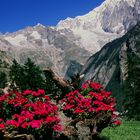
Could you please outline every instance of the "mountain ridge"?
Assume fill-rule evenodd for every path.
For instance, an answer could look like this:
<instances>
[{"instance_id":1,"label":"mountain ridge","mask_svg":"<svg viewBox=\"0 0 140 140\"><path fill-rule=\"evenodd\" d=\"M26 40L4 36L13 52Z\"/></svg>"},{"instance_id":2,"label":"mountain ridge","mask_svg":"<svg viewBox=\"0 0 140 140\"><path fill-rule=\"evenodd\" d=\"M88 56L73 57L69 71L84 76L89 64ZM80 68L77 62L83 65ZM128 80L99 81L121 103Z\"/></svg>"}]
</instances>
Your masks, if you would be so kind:
<instances>
[{"instance_id":1,"label":"mountain ridge","mask_svg":"<svg viewBox=\"0 0 140 140\"><path fill-rule=\"evenodd\" d=\"M84 64L89 57L99 51L106 43L110 42L115 39L120 37L126 32L132 28L140 19L140 0L131 0L132 3L129 5L130 0L123 0L125 1L116 0L112 2L111 0L107 0L97 8L93 10L87 14L83 16L79 16L73 19L72 18L59 22L56 27L50 26L52 27L46 27L42 24L38 24L32 27L26 27L26 28L13 33L9 33L0 35L0 50L5 52L12 57L16 59L19 63L24 63L29 56L41 67L50 67L64 77L68 69L70 74L72 72L69 70L74 70L74 72L78 72L79 70ZM69 27L63 27L63 24L69 25ZM108 8L107 9L106 4L108 4ZM76 63L76 66L72 65ZM74 68L69 68L71 66Z\"/></svg>"},{"instance_id":2,"label":"mountain ridge","mask_svg":"<svg viewBox=\"0 0 140 140\"><path fill-rule=\"evenodd\" d=\"M123 0L125 1L117 0L106 0L98 7L94 9L87 14L82 16L78 16L74 18L67 18L66 20L62 20L58 23L57 28L59 30L67 29L72 31L74 35L79 37L81 39L79 39L77 44L84 48L93 53L95 53L101 49L105 44L123 35L129 30L136 25L139 20L140 22L140 1L138 0Z\"/></svg>"},{"instance_id":3,"label":"mountain ridge","mask_svg":"<svg viewBox=\"0 0 140 140\"><path fill-rule=\"evenodd\" d=\"M90 79L93 81L95 81L101 84L108 90L112 91L113 95L118 99L116 100L122 99L123 96L122 91L122 86L126 78L128 70L127 67L128 60L127 57L127 53L128 47L138 57L140 61L140 40L139 42L140 36L140 23L139 23L134 27L127 33L122 37L115 40L107 44L97 53L90 57L84 66L81 71L82 72L80 73L85 75L84 80L89 79Z\"/></svg>"}]
</instances>

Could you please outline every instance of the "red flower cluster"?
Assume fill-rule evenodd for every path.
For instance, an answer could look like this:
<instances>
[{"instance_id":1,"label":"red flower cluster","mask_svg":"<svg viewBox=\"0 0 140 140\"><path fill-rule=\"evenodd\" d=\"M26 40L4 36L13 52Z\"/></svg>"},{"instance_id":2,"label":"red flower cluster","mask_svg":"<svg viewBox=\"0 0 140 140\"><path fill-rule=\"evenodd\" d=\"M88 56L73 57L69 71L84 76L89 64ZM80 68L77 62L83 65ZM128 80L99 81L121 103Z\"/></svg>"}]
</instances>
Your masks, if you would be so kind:
<instances>
[{"instance_id":1,"label":"red flower cluster","mask_svg":"<svg viewBox=\"0 0 140 140\"><path fill-rule=\"evenodd\" d=\"M13 91L0 97L0 129L12 129L21 130L25 132L36 129L45 130L51 130L57 132L61 131L61 127L59 123L60 121L61 120L57 117L57 113L58 109L52 102L51 104L49 97L45 95L45 94L44 90L40 90L40 88L37 92L35 91L27 90L22 93Z\"/></svg>"},{"instance_id":2,"label":"red flower cluster","mask_svg":"<svg viewBox=\"0 0 140 140\"><path fill-rule=\"evenodd\" d=\"M115 108L115 99L112 97L110 92L106 92L100 84L94 82L86 81L82 86L80 91L76 90L67 94L65 98L60 101L63 103L65 102L65 104L63 108L64 111L67 115L72 117L73 118L90 119L92 119L97 116L101 116L102 113L103 114L107 114L111 115L112 120L110 122L117 125L119 124L116 115L114 115ZM100 115L98 115L99 113Z\"/></svg>"}]
</instances>

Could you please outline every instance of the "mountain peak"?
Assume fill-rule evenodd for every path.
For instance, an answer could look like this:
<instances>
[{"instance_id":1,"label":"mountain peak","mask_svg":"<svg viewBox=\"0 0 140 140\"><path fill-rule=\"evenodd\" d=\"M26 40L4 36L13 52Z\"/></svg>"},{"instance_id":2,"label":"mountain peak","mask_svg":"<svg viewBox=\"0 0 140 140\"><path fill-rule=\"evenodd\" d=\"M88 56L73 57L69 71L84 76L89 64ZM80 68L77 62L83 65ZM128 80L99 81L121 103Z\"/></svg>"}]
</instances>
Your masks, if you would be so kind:
<instances>
[{"instance_id":1,"label":"mountain peak","mask_svg":"<svg viewBox=\"0 0 140 140\"><path fill-rule=\"evenodd\" d=\"M66 29L73 33L78 39L79 37L79 41L77 45L79 45L83 47L89 51L94 52L94 53L100 50L102 46L114 39L122 36L123 35L133 27L140 21L140 0L106 0L98 7L94 9L85 15L81 16L78 16L74 18L67 18L66 20L62 20L58 23L57 28L57 30L62 30Z\"/></svg>"},{"instance_id":2,"label":"mountain peak","mask_svg":"<svg viewBox=\"0 0 140 140\"><path fill-rule=\"evenodd\" d=\"M78 16L74 18L67 18L66 20L62 20L58 23L57 28L59 29L68 28L73 30L76 29L83 29L94 30L95 28L99 30L99 29L110 33L126 33L131 27L135 26L138 20L140 20L140 1L138 0L106 0L98 7L94 9L87 14L82 16Z\"/></svg>"},{"instance_id":3,"label":"mountain peak","mask_svg":"<svg viewBox=\"0 0 140 140\"><path fill-rule=\"evenodd\" d=\"M121 2L127 2L128 4L129 5L133 7L134 7L135 4L137 0L105 0L104 4L108 4L112 3L117 4Z\"/></svg>"},{"instance_id":4,"label":"mountain peak","mask_svg":"<svg viewBox=\"0 0 140 140\"><path fill-rule=\"evenodd\" d=\"M34 26L34 28L38 27L45 28L47 27L43 25L44 24L38 23Z\"/></svg>"}]
</instances>

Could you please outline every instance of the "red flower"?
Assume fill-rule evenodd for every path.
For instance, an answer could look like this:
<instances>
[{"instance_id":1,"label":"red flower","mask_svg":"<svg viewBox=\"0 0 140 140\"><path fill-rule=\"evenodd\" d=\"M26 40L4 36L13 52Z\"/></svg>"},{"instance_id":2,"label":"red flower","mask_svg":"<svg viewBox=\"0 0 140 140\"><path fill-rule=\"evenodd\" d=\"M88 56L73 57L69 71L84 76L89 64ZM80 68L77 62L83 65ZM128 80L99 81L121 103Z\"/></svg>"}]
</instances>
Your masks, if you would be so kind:
<instances>
[{"instance_id":1,"label":"red flower","mask_svg":"<svg viewBox=\"0 0 140 140\"><path fill-rule=\"evenodd\" d=\"M115 106L115 101L110 92L106 92L100 84L94 82L86 81L82 86L80 92L77 90L74 91L67 94L65 98L61 100L61 104L63 104L63 109L65 112L65 114L76 119L76 118L80 119L81 118L82 120L87 118L90 119L95 118L102 115L106 114L110 118L110 122L111 124L112 120L117 118L117 116L111 118L112 115L115 110L114 108Z\"/></svg>"},{"instance_id":2,"label":"red flower","mask_svg":"<svg viewBox=\"0 0 140 140\"><path fill-rule=\"evenodd\" d=\"M31 95L32 91L33 90L25 90L22 94L26 96L27 95Z\"/></svg>"},{"instance_id":3,"label":"red flower","mask_svg":"<svg viewBox=\"0 0 140 140\"><path fill-rule=\"evenodd\" d=\"M30 129L37 129L35 128L40 129L39 132L43 131L47 129L49 129L59 132L57 131L61 130L60 123L59 125L60 120L57 116L57 113L58 109L56 105L52 103L51 102L49 97L45 95L45 94L44 90L39 89L38 91L26 90L22 93L20 93L16 91L12 91L8 94L4 95L0 97L0 109L2 113L5 118L0 118L0 129L6 127L7 130L15 129L20 128L19 131L24 132L22 131L26 132ZM7 115L7 113L8 111L13 113ZM8 108L7 105L10 106L8 105L12 106ZM5 107L7 107L6 110L5 112ZM33 134L34 133L36 132L33 130ZM20 108L18 108L16 107L20 106Z\"/></svg>"},{"instance_id":4,"label":"red flower","mask_svg":"<svg viewBox=\"0 0 140 140\"><path fill-rule=\"evenodd\" d=\"M60 122L60 118L59 120L56 116L48 116L48 118L47 116L45 120L46 124L59 123Z\"/></svg>"},{"instance_id":5,"label":"red flower","mask_svg":"<svg viewBox=\"0 0 140 140\"><path fill-rule=\"evenodd\" d=\"M19 104L21 103L18 103L14 104L14 106L15 108L21 105Z\"/></svg>"},{"instance_id":6,"label":"red flower","mask_svg":"<svg viewBox=\"0 0 140 140\"><path fill-rule=\"evenodd\" d=\"M118 121L114 121L113 124L118 125L122 124L121 123L121 121L117 120Z\"/></svg>"},{"instance_id":7,"label":"red flower","mask_svg":"<svg viewBox=\"0 0 140 140\"><path fill-rule=\"evenodd\" d=\"M73 108L73 105L67 104L63 109L63 110L67 110Z\"/></svg>"},{"instance_id":8,"label":"red flower","mask_svg":"<svg viewBox=\"0 0 140 140\"><path fill-rule=\"evenodd\" d=\"M23 122L25 123L21 124L21 128L25 129L26 128L29 126L28 122Z\"/></svg>"},{"instance_id":9,"label":"red flower","mask_svg":"<svg viewBox=\"0 0 140 140\"><path fill-rule=\"evenodd\" d=\"M33 128L40 128L41 125L43 121L42 119L40 120L34 120L29 123L29 127L30 126Z\"/></svg>"},{"instance_id":10,"label":"red flower","mask_svg":"<svg viewBox=\"0 0 140 140\"><path fill-rule=\"evenodd\" d=\"M0 129L4 129L5 128L4 124L0 124Z\"/></svg>"},{"instance_id":11,"label":"red flower","mask_svg":"<svg viewBox=\"0 0 140 140\"><path fill-rule=\"evenodd\" d=\"M89 113L95 110L95 108L92 108L88 109L88 111Z\"/></svg>"},{"instance_id":12,"label":"red flower","mask_svg":"<svg viewBox=\"0 0 140 140\"><path fill-rule=\"evenodd\" d=\"M61 132L62 130L62 126L59 124L55 126L54 125L53 130L56 132Z\"/></svg>"},{"instance_id":13,"label":"red flower","mask_svg":"<svg viewBox=\"0 0 140 140\"><path fill-rule=\"evenodd\" d=\"M19 115L17 114L15 114L11 117L14 119L20 118L19 117Z\"/></svg>"},{"instance_id":14,"label":"red flower","mask_svg":"<svg viewBox=\"0 0 140 140\"><path fill-rule=\"evenodd\" d=\"M45 91L41 89L37 89L39 90L37 91L39 95L45 95Z\"/></svg>"},{"instance_id":15,"label":"red flower","mask_svg":"<svg viewBox=\"0 0 140 140\"><path fill-rule=\"evenodd\" d=\"M96 113L97 113L103 110L103 108L102 107L98 107L97 109L96 107Z\"/></svg>"},{"instance_id":16,"label":"red flower","mask_svg":"<svg viewBox=\"0 0 140 140\"><path fill-rule=\"evenodd\" d=\"M6 126L7 126L11 125L15 128L19 126L19 123L17 121L13 120L7 120L6 122Z\"/></svg>"},{"instance_id":17,"label":"red flower","mask_svg":"<svg viewBox=\"0 0 140 140\"><path fill-rule=\"evenodd\" d=\"M74 112L76 114L83 113L84 111L85 110L75 109Z\"/></svg>"},{"instance_id":18,"label":"red flower","mask_svg":"<svg viewBox=\"0 0 140 140\"><path fill-rule=\"evenodd\" d=\"M91 82L89 85L90 87L96 90L103 88L101 85L95 82Z\"/></svg>"},{"instance_id":19,"label":"red flower","mask_svg":"<svg viewBox=\"0 0 140 140\"><path fill-rule=\"evenodd\" d=\"M21 124L25 121L26 121L27 118L24 116L20 116L18 119L19 124Z\"/></svg>"},{"instance_id":20,"label":"red flower","mask_svg":"<svg viewBox=\"0 0 140 140\"><path fill-rule=\"evenodd\" d=\"M0 122L4 121L2 120L4 119L0 118Z\"/></svg>"}]
</instances>

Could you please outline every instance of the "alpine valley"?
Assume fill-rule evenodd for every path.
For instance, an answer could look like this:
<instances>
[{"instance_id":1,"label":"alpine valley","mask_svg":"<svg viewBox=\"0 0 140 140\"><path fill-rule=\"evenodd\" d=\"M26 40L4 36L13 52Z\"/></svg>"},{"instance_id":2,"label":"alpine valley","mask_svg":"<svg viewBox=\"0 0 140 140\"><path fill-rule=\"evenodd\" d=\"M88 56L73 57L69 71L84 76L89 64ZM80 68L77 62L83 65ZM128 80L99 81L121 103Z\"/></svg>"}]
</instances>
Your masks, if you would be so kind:
<instances>
[{"instance_id":1,"label":"alpine valley","mask_svg":"<svg viewBox=\"0 0 140 140\"><path fill-rule=\"evenodd\" d=\"M12 64L12 60L15 59L21 64L25 62L28 57L29 57L37 64L42 68L50 67L62 77L66 77L72 75L72 73L76 73L80 72L85 74L85 79L92 79L98 81L105 86L119 74L122 76L124 75L124 68L123 64L125 60L126 40L130 37L130 45L132 42L132 47L134 47L136 43L135 42L139 35L135 34L133 37L134 30L139 30L139 25L137 25L140 20L140 0L106 0L98 7L94 9L85 15L72 18L68 18L59 22L55 27L46 27L40 24L32 27L27 27L16 32L3 34L0 35L0 57L2 62L7 64L5 66ZM4 68L0 68L1 70Z\"/></svg>"}]
</instances>

